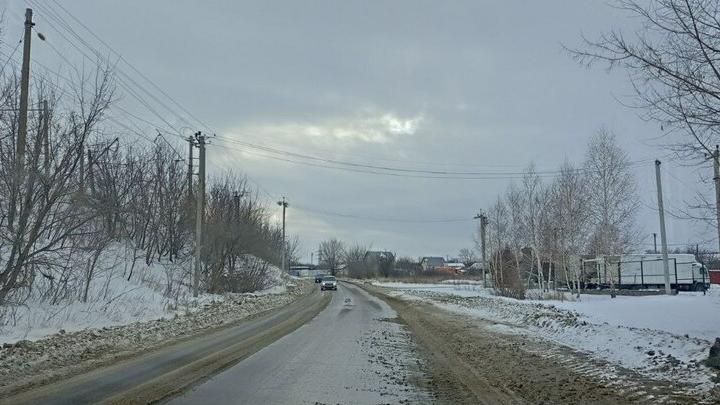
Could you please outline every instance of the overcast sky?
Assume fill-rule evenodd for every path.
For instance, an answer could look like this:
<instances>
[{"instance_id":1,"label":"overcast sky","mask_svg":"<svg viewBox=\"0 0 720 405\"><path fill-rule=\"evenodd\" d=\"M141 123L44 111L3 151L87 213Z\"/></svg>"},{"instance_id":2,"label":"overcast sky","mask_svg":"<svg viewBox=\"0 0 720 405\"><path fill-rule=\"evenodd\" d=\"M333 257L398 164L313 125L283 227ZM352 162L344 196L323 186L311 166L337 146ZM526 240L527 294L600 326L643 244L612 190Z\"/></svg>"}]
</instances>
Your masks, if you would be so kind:
<instances>
[{"instance_id":1,"label":"overcast sky","mask_svg":"<svg viewBox=\"0 0 720 405\"><path fill-rule=\"evenodd\" d=\"M430 170L518 172L534 161L539 170L555 170L564 159L581 163L588 138L602 125L614 132L634 162L666 155L657 124L643 122L634 111L618 103L631 94L625 74L578 66L563 50L561 44L576 46L582 33L592 37L613 27L632 31L636 23L602 1L298 1L83 1L61 2L66 9L208 127L182 128L184 135L198 129L235 140L324 158L367 164ZM289 199L288 232L300 238L305 260L321 240L334 237L412 256L455 255L460 248L473 246L474 214L492 203L512 180L453 180L387 176L303 165L267 158L268 154L217 138L208 149L208 166L211 176L231 170L248 176L265 190L259 195L270 203L284 195ZM33 42L33 57L50 68L68 74L68 63L91 65L56 29L60 22L48 17L48 3L92 45L103 46L51 1L39 3L6 0L1 59L6 60L20 37L25 6L35 8L36 30L45 34L48 43ZM678 168L676 161L663 164L675 177L664 177L667 206L679 210L695 191L708 189L697 177L712 171L710 166L692 170ZM658 229L653 167L651 163L634 169L643 203L639 218L642 249L652 247L651 233ZM669 243L715 242L705 226L668 218ZM148 121L167 126L126 93L117 105ZM160 115L177 129L188 125L178 117L179 108L166 101L176 113L159 108ZM155 135L153 127L114 109L112 114ZM168 137L184 154L186 149L177 137ZM124 64L120 68L142 81Z\"/></svg>"}]
</instances>

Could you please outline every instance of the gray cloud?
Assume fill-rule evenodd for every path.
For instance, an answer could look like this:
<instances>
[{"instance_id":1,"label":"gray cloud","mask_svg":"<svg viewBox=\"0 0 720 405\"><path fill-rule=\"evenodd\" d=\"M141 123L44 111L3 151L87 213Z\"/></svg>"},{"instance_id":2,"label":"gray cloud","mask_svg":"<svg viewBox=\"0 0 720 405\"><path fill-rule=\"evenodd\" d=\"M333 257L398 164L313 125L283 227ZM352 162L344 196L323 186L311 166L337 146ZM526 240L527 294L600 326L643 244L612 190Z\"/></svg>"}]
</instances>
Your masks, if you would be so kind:
<instances>
[{"instance_id":1,"label":"gray cloud","mask_svg":"<svg viewBox=\"0 0 720 405\"><path fill-rule=\"evenodd\" d=\"M165 90L224 137L327 158L416 168L519 171L532 160L543 170L554 170L563 159L581 162L587 138L602 124L615 131L635 161L665 154L661 149L647 144L659 131L614 100L630 93L625 76L581 68L563 52L560 43L577 44L581 31L591 36L610 27L631 28L634 23L602 2L550 1L537 2L427 1L366 2L190 1L116 2L83 0L64 5ZM231 169L248 174L274 196L289 197L289 231L299 235L307 253L321 240L334 235L411 255L452 254L472 244L474 212L489 205L511 180L438 180L374 175L307 166L270 159L238 145L218 140L207 150L212 174ZM656 228L653 168L642 166L636 170L646 207L640 221L647 234ZM687 169L676 169L689 186L668 179L666 190L672 206L681 206L690 188L705 189ZM6 41L19 36L23 2L9 0L6 5ZM707 233L680 221L670 221L672 243L707 238ZM78 64L81 57L49 28L38 10L37 28ZM40 44L33 48L37 58L51 66L62 65L55 54ZM159 120L127 96L120 102L127 108L151 121ZM335 216L333 212L357 217L392 218L400 221L390 222ZM467 218L467 222L412 222L408 221Z\"/></svg>"}]
</instances>

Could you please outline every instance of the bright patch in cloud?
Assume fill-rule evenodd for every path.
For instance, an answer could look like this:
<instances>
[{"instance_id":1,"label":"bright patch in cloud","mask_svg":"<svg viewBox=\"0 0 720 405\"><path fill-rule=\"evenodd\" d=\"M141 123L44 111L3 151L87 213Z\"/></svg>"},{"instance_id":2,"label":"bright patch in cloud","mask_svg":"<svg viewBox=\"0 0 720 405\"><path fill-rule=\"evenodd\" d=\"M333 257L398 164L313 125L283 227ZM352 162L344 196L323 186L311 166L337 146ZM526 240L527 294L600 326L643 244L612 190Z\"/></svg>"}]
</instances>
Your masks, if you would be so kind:
<instances>
[{"instance_id":1,"label":"bright patch in cloud","mask_svg":"<svg viewBox=\"0 0 720 405\"><path fill-rule=\"evenodd\" d=\"M241 131L251 133L254 137L271 138L284 137L297 139L302 138L317 138L328 140L334 139L350 141L358 141L370 143L386 143L396 138L415 134L423 119L422 115L408 118L400 117L390 113L379 115L345 119L332 119L316 123L300 123L264 124L251 126Z\"/></svg>"}]
</instances>

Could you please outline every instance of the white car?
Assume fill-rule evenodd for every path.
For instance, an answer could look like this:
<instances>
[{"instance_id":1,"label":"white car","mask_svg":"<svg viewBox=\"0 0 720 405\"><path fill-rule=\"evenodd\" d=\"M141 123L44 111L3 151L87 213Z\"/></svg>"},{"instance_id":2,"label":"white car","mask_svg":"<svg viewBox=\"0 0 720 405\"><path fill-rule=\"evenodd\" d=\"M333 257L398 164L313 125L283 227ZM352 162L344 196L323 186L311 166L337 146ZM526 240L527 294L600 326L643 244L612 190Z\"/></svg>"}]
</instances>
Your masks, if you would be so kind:
<instances>
[{"instance_id":1,"label":"white car","mask_svg":"<svg viewBox=\"0 0 720 405\"><path fill-rule=\"evenodd\" d=\"M322 281L320 283L320 287L321 291L328 290L337 290L337 281L335 277L331 276L325 276L327 277L323 277Z\"/></svg>"}]
</instances>

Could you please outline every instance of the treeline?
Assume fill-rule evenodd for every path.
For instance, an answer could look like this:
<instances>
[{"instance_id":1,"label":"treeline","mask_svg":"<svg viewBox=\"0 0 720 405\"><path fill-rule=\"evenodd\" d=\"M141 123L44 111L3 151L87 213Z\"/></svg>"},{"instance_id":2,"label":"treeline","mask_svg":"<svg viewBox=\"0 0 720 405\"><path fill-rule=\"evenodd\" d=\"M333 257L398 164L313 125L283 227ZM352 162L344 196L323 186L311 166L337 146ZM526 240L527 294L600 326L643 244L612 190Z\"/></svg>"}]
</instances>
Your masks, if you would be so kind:
<instances>
[{"instance_id":1,"label":"treeline","mask_svg":"<svg viewBox=\"0 0 720 405\"><path fill-rule=\"evenodd\" d=\"M583 166L575 166L567 160L556 173L540 173L531 164L517 184L511 184L488 210L487 240L489 268L495 287L500 294L523 299L526 288L535 287L545 290L561 286L578 291L583 280L579 264L580 255L602 255L627 253L636 239L636 215L639 205L637 186L631 169L632 165L627 155L616 142L615 136L605 130L601 130L589 140Z\"/></svg>"},{"instance_id":2,"label":"treeline","mask_svg":"<svg viewBox=\"0 0 720 405\"><path fill-rule=\"evenodd\" d=\"M20 304L32 294L56 302L64 300L87 300L89 287L96 274L99 258L115 244L128 245L149 264L159 261L177 264L167 277L166 294L173 295L191 284L197 181L188 176L187 163L162 136L132 144L118 130L125 124L109 116L116 95L113 73L107 68L79 78L77 85L62 88L41 75L33 75L24 147L20 129L20 90L18 73L8 66L0 78L0 251L0 305ZM279 265L281 258L282 230L270 221L270 213L242 178L229 175L208 182L204 218L205 245L203 249L200 286L207 292L244 291L262 288L266 280L267 262ZM125 276L131 278L133 265Z\"/></svg>"},{"instance_id":3,"label":"treeline","mask_svg":"<svg viewBox=\"0 0 720 405\"><path fill-rule=\"evenodd\" d=\"M361 243L348 244L336 238L331 238L320 243L318 252L319 256L319 266L330 271L334 275L341 271L349 277L359 279L379 277L390 277L416 275L423 271L418 260L408 257L397 257L396 253L387 251L371 251L369 246Z\"/></svg>"}]
</instances>

